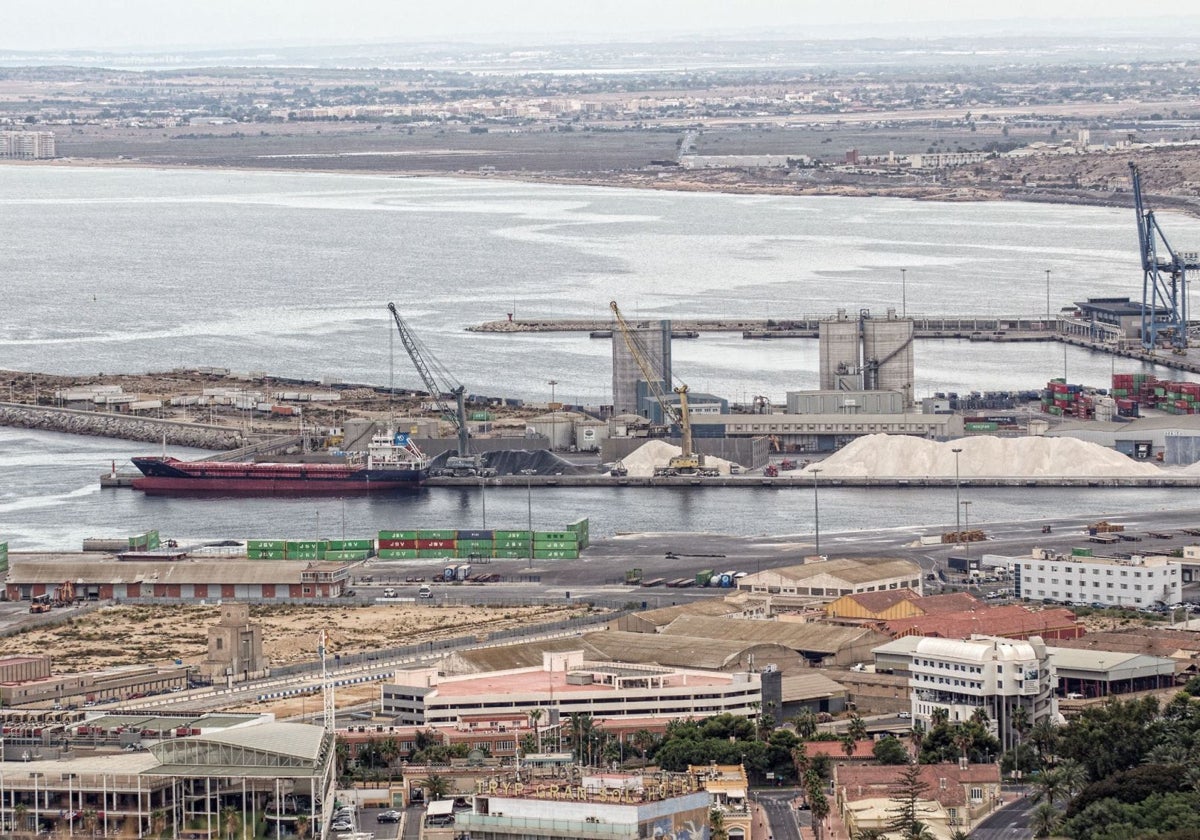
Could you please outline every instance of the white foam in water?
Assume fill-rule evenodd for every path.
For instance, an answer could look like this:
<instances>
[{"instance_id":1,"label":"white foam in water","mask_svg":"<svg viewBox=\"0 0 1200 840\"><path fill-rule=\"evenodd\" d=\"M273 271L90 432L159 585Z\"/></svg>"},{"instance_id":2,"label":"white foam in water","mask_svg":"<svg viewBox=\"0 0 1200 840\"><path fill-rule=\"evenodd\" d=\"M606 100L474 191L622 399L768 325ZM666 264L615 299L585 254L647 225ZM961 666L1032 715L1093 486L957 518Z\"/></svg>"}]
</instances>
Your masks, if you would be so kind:
<instances>
[{"instance_id":1,"label":"white foam in water","mask_svg":"<svg viewBox=\"0 0 1200 840\"><path fill-rule=\"evenodd\" d=\"M808 468L817 468L827 477L928 477L953 478L956 474L956 458L953 450L958 448L958 476L963 477L1113 477L1161 475L1163 471L1154 465L1135 461L1120 453L1097 444L1064 437L1025 437L1021 438L973 437L942 443L909 436L878 434L859 438L823 461Z\"/></svg>"}]
</instances>

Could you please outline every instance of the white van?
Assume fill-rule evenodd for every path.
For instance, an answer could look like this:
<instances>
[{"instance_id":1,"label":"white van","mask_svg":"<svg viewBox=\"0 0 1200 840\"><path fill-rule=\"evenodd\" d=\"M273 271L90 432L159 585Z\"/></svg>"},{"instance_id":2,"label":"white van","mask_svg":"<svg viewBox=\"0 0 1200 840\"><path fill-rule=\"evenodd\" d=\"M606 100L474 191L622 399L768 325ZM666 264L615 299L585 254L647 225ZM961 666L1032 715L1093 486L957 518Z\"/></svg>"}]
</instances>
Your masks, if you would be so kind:
<instances>
[{"instance_id":1,"label":"white van","mask_svg":"<svg viewBox=\"0 0 1200 840\"><path fill-rule=\"evenodd\" d=\"M432 590L430 586L426 584L419 586L418 593L418 597L424 599L428 599L432 598Z\"/></svg>"},{"instance_id":2,"label":"white van","mask_svg":"<svg viewBox=\"0 0 1200 840\"><path fill-rule=\"evenodd\" d=\"M397 591L393 588L385 588L382 593L382 597L387 598L393 598L397 596Z\"/></svg>"}]
</instances>

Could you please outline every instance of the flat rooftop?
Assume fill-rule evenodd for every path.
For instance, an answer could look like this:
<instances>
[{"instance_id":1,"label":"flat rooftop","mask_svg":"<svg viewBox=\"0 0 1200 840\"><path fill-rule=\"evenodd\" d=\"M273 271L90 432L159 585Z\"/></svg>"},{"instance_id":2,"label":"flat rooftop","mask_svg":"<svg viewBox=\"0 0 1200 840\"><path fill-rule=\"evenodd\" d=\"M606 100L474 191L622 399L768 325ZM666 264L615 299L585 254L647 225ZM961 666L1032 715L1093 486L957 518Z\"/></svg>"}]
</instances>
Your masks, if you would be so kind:
<instances>
[{"instance_id":1,"label":"flat rooftop","mask_svg":"<svg viewBox=\"0 0 1200 840\"><path fill-rule=\"evenodd\" d=\"M589 667L565 673L561 671L550 672L539 669L505 674L487 674L474 677L458 678L442 681L436 686L438 695L442 697L467 697L491 694L504 695L549 692L553 691L556 695L592 693L618 691L615 686L597 682L582 684L568 683L567 679L569 674L594 673ZM725 674L702 674L695 672L679 673L656 670L649 673L639 671L625 677L646 675L647 679L661 680L666 687L703 686L717 686L731 684L732 676Z\"/></svg>"}]
</instances>

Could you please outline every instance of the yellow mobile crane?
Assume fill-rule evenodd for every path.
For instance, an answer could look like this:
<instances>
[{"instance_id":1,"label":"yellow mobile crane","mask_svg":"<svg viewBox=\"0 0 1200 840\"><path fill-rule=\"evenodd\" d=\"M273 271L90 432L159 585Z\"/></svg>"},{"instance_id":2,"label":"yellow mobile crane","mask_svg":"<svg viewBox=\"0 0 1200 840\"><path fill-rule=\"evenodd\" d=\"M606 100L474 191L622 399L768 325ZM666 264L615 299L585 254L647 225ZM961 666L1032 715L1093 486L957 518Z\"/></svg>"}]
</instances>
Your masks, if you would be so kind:
<instances>
[{"instance_id":1,"label":"yellow mobile crane","mask_svg":"<svg viewBox=\"0 0 1200 840\"><path fill-rule=\"evenodd\" d=\"M688 401L688 385L681 383L673 389L679 400L678 408L666 397L660 378L656 376L637 338L623 316L616 302L611 300L610 307L623 340L642 373L647 384L664 412L664 416L671 418L681 429L681 454L670 458L667 466L655 467L654 476L694 475L712 477L719 475L717 468L705 467L703 455L693 450Z\"/></svg>"}]
</instances>

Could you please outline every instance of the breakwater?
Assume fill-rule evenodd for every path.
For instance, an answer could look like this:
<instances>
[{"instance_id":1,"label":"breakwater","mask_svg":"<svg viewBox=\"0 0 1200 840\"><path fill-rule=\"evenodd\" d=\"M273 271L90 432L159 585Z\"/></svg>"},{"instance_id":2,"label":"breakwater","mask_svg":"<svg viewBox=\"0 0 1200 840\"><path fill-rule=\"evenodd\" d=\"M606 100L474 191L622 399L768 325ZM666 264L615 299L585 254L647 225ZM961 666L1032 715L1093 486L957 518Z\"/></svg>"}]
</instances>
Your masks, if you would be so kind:
<instances>
[{"instance_id":1,"label":"breakwater","mask_svg":"<svg viewBox=\"0 0 1200 840\"><path fill-rule=\"evenodd\" d=\"M0 402L0 425L13 427L128 440L160 443L165 439L167 444L213 450L230 450L244 444L240 430L154 418L139 417L108 413Z\"/></svg>"}]
</instances>

